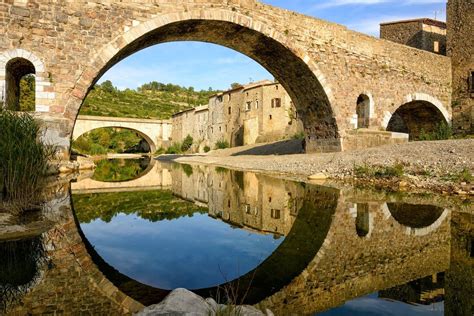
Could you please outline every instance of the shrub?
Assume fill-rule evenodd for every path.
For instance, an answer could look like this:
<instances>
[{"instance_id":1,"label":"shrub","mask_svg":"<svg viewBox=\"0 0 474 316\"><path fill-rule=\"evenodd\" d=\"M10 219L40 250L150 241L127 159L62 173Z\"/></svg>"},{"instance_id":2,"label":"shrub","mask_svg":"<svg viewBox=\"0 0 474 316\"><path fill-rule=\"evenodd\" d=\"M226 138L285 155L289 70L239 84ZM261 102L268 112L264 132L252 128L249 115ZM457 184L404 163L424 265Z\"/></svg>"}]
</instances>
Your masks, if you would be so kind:
<instances>
[{"instance_id":1,"label":"shrub","mask_svg":"<svg viewBox=\"0 0 474 316\"><path fill-rule=\"evenodd\" d=\"M192 146L193 144L193 138L189 135L187 135L185 139L184 139L182 144L181 145L181 151L184 152L188 151Z\"/></svg>"},{"instance_id":2,"label":"shrub","mask_svg":"<svg viewBox=\"0 0 474 316\"><path fill-rule=\"evenodd\" d=\"M295 134L291 137L293 140L303 140L305 139L305 135L304 132L300 132Z\"/></svg>"},{"instance_id":3,"label":"shrub","mask_svg":"<svg viewBox=\"0 0 474 316\"><path fill-rule=\"evenodd\" d=\"M207 153L212 149L208 146L205 146L204 148L204 152Z\"/></svg>"},{"instance_id":4,"label":"shrub","mask_svg":"<svg viewBox=\"0 0 474 316\"><path fill-rule=\"evenodd\" d=\"M1 195L6 203L13 205L11 208L17 208L22 209L35 207L40 200L46 174L48 170L48 161L54 158L56 151L56 147L44 144L40 139L40 126L36 120L30 115L26 113L17 113L4 110L0 110L0 173L2 181L0 183Z\"/></svg>"},{"instance_id":5,"label":"shrub","mask_svg":"<svg viewBox=\"0 0 474 316\"><path fill-rule=\"evenodd\" d=\"M230 147L229 142L226 140L219 140L221 141L217 141L215 148L218 149L225 149Z\"/></svg>"},{"instance_id":6,"label":"shrub","mask_svg":"<svg viewBox=\"0 0 474 316\"><path fill-rule=\"evenodd\" d=\"M435 130L430 133L427 133L422 129L418 138L418 140L424 141L439 140L446 140L452 138L453 134L452 129L447 123L443 122L436 126Z\"/></svg>"},{"instance_id":7,"label":"shrub","mask_svg":"<svg viewBox=\"0 0 474 316\"><path fill-rule=\"evenodd\" d=\"M166 150L166 154L181 154L182 152L181 147L182 149L182 144L180 143L172 143L168 149Z\"/></svg>"},{"instance_id":8,"label":"shrub","mask_svg":"<svg viewBox=\"0 0 474 316\"><path fill-rule=\"evenodd\" d=\"M160 155L166 153L166 152L165 148L161 147L159 148L155 151L155 155Z\"/></svg>"}]
</instances>

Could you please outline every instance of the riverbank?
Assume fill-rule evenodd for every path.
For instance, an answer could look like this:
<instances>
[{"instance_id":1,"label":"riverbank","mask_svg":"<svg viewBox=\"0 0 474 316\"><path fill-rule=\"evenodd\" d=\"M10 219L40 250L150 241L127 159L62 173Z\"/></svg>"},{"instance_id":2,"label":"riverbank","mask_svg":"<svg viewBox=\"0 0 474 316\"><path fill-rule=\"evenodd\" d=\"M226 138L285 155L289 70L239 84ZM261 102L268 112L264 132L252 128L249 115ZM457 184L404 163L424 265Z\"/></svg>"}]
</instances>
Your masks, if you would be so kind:
<instances>
[{"instance_id":1,"label":"riverbank","mask_svg":"<svg viewBox=\"0 0 474 316\"><path fill-rule=\"evenodd\" d=\"M207 164L241 170L261 172L280 175L297 180L306 180L311 176L316 174L319 181L332 180L348 182L360 186L373 186L391 190L400 191L422 192L429 191L445 194L456 194L467 197L474 195L473 175L474 167L474 139L419 142L384 146L348 152L328 153L271 155L272 144L267 144L213 151L207 154L182 156L160 156L159 160L171 160L179 163L196 164ZM286 147L280 142L274 146ZM263 154L259 152L259 147L265 149ZM289 141L287 146L296 146Z\"/></svg>"}]
</instances>

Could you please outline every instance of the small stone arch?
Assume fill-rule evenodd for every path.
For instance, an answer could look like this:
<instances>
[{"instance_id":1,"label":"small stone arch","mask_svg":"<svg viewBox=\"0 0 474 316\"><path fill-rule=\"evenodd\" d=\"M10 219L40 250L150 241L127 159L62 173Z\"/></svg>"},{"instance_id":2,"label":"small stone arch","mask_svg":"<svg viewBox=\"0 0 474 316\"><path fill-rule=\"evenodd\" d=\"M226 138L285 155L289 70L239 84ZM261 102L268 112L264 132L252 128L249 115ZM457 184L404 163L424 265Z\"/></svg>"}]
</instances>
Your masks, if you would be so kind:
<instances>
[{"instance_id":1,"label":"small stone arch","mask_svg":"<svg viewBox=\"0 0 474 316\"><path fill-rule=\"evenodd\" d=\"M75 128L73 133L72 140L74 141L81 137L82 136L95 130L101 129L112 128L123 129L132 131L136 133L146 141L150 148L150 153L152 153L156 152L157 148L157 144L153 141L151 137L145 133L139 130L135 129L112 124L108 125L106 125L98 127L91 128L79 129Z\"/></svg>"},{"instance_id":2,"label":"small stone arch","mask_svg":"<svg viewBox=\"0 0 474 316\"><path fill-rule=\"evenodd\" d=\"M428 133L433 131L441 124L451 125L451 115L443 104L437 99L426 94L418 93L406 95L404 100L405 102L392 113L386 112L383 119L382 126L388 131L410 134L410 139L417 139L424 132Z\"/></svg>"},{"instance_id":3,"label":"small stone arch","mask_svg":"<svg viewBox=\"0 0 474 316\"><path fill-rule=\"evenodd\" d=\"M358 96L355 109L357 113L353 116L352 125L356 128L369 128L371 121L374 117L374 101L371 93L363 92Z\"/></svg>"},{"instance_id":4,"label":"small stone arch","mask_svg":"<svg viewBox=\"0 0 474 316\"><path fill-rule=\"evenodd\" d=\"M0 53L0 101L7 103L7 98L15 98L8 96L8 90L15 92L16 88L10 88L13 86L11 85L18 86L20 78L27 74L35 74L35 112L48 112L50 102L55 99L55 94L51 83L45 70L44 63L34 53L21 49L14 49Z\"/></svg>"},{"instance_id":5,"label":"small stone arch","mask_svg":"<svg viewBox=\"0 0 474 316\"><path fill-rule=\"evenodd\" d=\"M405 235L424 236L437 230L450 214L450 211L447 209L431 205L391 203L384 203L381 208L384 215L384 219L387 220L391 219L396 225L404 228ZM422 209L421 214L422 218L419 218L415 221L409 219L403 218L403 214L396 214L402 207L408 208L408 211L412 211L413 208L417 208L419 212L413 212L420 216L420 209ZM401 212L407 211L402 209Z\"/></svg>"}]
</instances>

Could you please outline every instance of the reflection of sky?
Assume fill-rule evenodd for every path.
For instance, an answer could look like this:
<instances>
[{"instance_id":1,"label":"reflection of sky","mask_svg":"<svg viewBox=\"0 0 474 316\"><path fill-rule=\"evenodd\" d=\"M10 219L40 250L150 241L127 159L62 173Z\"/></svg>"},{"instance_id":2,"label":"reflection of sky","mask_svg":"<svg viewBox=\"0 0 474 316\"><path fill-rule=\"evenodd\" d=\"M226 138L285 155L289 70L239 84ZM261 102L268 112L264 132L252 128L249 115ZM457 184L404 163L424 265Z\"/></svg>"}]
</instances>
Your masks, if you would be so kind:
<instances>
[{"instance_id":1,"label":"reflection of sky","mask_svg":"<svg viewBox=\"0 0 474 316\"><path fill-rule=\"evenodd\" d=\"M375 293L370 295L352 300L339 307L330 310L316 315L333 316L339 315L364 316L380 315L387 316L395 316L402 315L406 316L415 315L444 315L444 303L442 302L429 305L420 305L408 304L396 301L381 299L378 298L377 293Z\"/></svg>"},{"instance_id":2,"label":"reflection of sky","mask_svg":"<svg viewBox=\"0 0 474 316\"><path fill-rule=\"evenodd\" d=\"M80 224L86 237L98 253L107 263L126 275L145 284L167 289L182 287L193 289L214 286L231 280L250 271L265 259L279 246L283 239L274 239L272 235L262 235L231 227L227 224L206 215L196 214L191 218L184 217L170 221L166 220L153 223L132 215L119 214L108 224L98 219L88 224Z\"/></svg>"}]
</instances>

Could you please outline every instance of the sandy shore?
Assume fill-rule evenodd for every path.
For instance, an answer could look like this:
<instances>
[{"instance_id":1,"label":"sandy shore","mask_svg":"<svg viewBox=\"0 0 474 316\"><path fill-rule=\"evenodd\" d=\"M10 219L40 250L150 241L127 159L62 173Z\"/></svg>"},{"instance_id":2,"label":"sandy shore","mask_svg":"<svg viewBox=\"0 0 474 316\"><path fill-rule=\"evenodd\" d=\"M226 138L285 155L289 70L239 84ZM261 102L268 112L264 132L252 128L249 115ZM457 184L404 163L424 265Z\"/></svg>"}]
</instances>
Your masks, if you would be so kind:
<instances>
[{"instance_id":1,"label":"sandy shore","mask_svg":"<svg viewBox=\"0 0 474 316\"><path fill-rule=\"evenodd\" d=\"M351 181L361 184L370 184L388 187L393 189L400 188L413 190L417 189L471 196L474 194L474 187L472 179L474 168L474 139L421 142L413 142L406 144L386 146L348 152L316 154L271 154L281 152L285 153L299 151L297 140L214 151L203 155L173 156L160 158L188 164L208 164L236 169L277 174L296 179L306 179L310 176L319 173L323 173L325 177L346 181ZM398 165L402 167L403 171L401 176L377 177L361 174L360 170L370 170L374 168L390 168Z\"/></svg>"}]
</instances>

